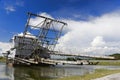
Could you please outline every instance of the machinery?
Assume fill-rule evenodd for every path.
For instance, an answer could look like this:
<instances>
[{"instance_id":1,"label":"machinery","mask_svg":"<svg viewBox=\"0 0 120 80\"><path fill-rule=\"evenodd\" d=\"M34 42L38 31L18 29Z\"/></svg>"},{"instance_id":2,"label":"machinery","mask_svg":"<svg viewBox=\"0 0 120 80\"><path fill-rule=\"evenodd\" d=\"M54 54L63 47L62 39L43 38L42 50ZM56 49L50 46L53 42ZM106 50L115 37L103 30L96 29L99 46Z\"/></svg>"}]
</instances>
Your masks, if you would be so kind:
<instances>
[{"instance_id":1,"label":"machinery","mask_svg":"<svg viewBox=\"0 0 120 80\"><path fill-rule=\"evenodd\" d=\"M26 26L24 32L18 35L14 36L13 40L14 44L15 54L15 58L27 59L31 59L38 60L40 58L46 58L44 59L50 58L50 54L53 53L54 53L54 49L60 36L61 36L61 34L63 27L67 25L67 24L61 21L46 17L31 13L28 13L28 18Z\"/></svg>"}]
</instances>

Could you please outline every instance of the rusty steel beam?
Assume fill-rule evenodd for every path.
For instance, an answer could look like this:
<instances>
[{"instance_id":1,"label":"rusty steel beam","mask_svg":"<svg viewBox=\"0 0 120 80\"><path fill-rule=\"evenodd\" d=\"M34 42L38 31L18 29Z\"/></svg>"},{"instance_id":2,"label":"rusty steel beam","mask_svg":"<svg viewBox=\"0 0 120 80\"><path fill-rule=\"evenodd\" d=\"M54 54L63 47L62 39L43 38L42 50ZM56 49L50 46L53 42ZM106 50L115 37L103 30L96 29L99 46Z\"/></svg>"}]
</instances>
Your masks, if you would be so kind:
<instances>
[{"instance_id":1,"label":"rusty steel beam","mask_svg":"<svg viewBox=\"0 0 120 80\"><path fill-rule=\"evenodd\" d=\"M67 25L67 23L57 20L56 20L46 17L36 14L35 14L28 12L28 15L31 15L39 17L50 20L61 23L65 25Z\"/></svg>"}]
</instances>

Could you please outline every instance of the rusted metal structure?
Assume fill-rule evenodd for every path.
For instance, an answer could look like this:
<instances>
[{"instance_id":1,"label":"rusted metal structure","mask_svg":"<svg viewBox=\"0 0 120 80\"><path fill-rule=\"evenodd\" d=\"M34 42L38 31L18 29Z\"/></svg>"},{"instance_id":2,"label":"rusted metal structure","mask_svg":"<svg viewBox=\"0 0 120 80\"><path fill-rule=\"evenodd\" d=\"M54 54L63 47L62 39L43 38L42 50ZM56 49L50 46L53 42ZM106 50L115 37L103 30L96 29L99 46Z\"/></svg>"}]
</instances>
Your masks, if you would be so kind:
<instances>
[{"instance_id":1,"label":"rusted metal structure","mask_svg":"<svg viewBox=\"0 0 120 80\"><path fill-rule=\"evenodd\" d=\"M33 59L33 61L37 61L41 59L39 58L46 58L44 59L50 58L50 54L52 53L52 54L54 53L54 49L60 36L64 26L68 25L67 24L61 21L46 17L36 14L30 13L28 13L28 18L25 29L22 35L18 35L14 36L13 40L14 44L15 54L15 62L21 62L19 61L25 62L29 62L31 61L26 61L30 59ZM26 60L23 59L28 59Z\"/></svg>"},{"instance_id":2,"label":"rusted metal structure","mask_svg":"<svg viewBox=\"0 0 120 80\"><path fill-rule=\"evenodd\" d=\"M67 24L63 22L58 20L54 20L54 19L42 16L36 14L28 13L28 17L29 15L26 26L24 33L25 36L27 32L31 32L33 34L34 34L34 37L35 35L40 42L41 46L48 49L53 51L57 43L58 39L60 36L64 26L67 25ZM31 19L31 18L35 18L33 17L38 17L40 21L36 22L36 24L32 24ZM33 33L32 32L32 30L38 30L38 33L37 34Z\"/></svg>"}]
</instances>

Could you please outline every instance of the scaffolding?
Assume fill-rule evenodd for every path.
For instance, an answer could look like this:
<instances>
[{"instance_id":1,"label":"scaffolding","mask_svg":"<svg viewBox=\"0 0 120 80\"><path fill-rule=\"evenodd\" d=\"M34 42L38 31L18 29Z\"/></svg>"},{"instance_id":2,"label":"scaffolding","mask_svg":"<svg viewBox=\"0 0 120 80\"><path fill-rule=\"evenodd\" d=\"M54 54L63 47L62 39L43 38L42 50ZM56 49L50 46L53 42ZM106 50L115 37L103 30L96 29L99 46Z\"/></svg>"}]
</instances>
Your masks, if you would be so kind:
<instances>
[{"instance_id":1,"label":"scaffolding","mask_svg":"<svg viewBox=\"0 0 120 80\"><path fill-rule=\"evenodd\" d=\"M33 34L34 34L34 36L36 36L40 42L41 46L48 49L53 51L57 43L58 39L60 36L64 26L67 25L67 24L61 21L57 20L55 20L51 18L46 17L31 13L28 13L28 18L26 26L24 33L25 36L27 32L29 32ZM31 19L35 17L35 18L38 17L38 20L36 21L37 23L36 24L32 24L32 23ZM38 29L38 33L36 35L35 32L33 30L36 30L36 33ZM33 31L33 33L31 32Z\"/></svg>"},{"instance_id":2,"label":"scaffolding","mask_svg":"<svg viewBox=\"0 0 120 80\"><path fill-rule=\"evenodd\" d=\"M24 58L32 58L36 59L40 57L47 58L48 58L50 57L50 53L54 54L54 50L59 38L60 38L61 34L63 29L67 24L61 21L46 17L36 14L30 13L29 11L28 15L28 19L26 24L25 29L23 33L23 36L15 36L15 40L14 38L15 43L17 43L17 46L15 46L16 50L16 54L17 53L15 56L17 57ZM31 37L25 37L27 36L33 36ZM29 33L31 34L28 34Z\"/></svg>"}]
</instances>

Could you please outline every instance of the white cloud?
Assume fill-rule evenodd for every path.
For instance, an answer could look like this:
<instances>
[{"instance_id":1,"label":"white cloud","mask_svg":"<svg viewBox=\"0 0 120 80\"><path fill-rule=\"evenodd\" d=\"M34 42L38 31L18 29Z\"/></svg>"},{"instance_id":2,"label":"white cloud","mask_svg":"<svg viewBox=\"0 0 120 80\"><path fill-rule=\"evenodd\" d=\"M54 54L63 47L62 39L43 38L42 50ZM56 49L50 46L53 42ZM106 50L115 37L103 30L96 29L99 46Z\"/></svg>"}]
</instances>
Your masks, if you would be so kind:
<instances>
[{"instance_id":1,"label":"white cloud","mask_svg":"<svg viewBox=\"0 0 120 80\"><path fill-rule=\"evenodd\" d=\"M37 24L37 27L41 27L44 22L43 21L46 19L38 17L34 17L30 19L29 24L29 25L36 26ZM37 14L43 16L50 18L52 18L50 15L44 12L40 14ZM36 29L35 27L34 29ZM42 25L41 23L42 22Z\"/></svg>"},{"instance_id":2,"label":"white cloud","mask_svg":"<svg viewBox=\"0 0 120 80\"><path fill-rule=\"evenodd\" d=\"M16 11L14 6L6 6L5 9L7 12L7 13Z\"/></svg>"},{"instance_id":3,"label":"white cloud","mask_svg":"<svg viewBox=\"0 0 120 80\"><path fill-rule=\"evenodd\" d=\"M3 53L9 50L10 50L11 47L12 49L13 45L14 44L5 42L0 42L0 57L2 54Z\"/></svg>"},{"instance_id":4,"label":"white cloud","mask_svg":"<svg viewBox=\"0 0 120 80\"><path fill-rule=\"evenodd\" d=\"M120 49L120 46L118 45L120 42L119 43L120 37L119 38L120 30L119 32L120 28L120 11L117 11L110 13L102 15L103 16L97 17L90 17L88 21L83 21L67 20L63 20L68 23L68 25L66 29L67 33L59 39L59 45L58 43L57 48L61 49L63 52L70 53L70 50L74 51L71 53L73 54L77 53L78 54L82 53L89 54L87 53L91 54L95 54L99 55L108 54L119 52L120 52L119 47Z\"/></svg>"},{"instance_id":5,"label":"white cloud","mask_svg":"<svg viewBox=\"0 0 120 80\"><path fill-rule=\"evenodd\" d=\"M99 36L95 37L93 41L91 43L92 46L95 47L104 46L105 44L105 40L104 42L103 37Z\"/></svg>"},{"instance_id":6,"label":"white cloud","mask_svg":"<svg viewBox=\"0 0 120 80\"><path fill-rule=\"evenodd\" d=\"M24 4L23 0L19 0L13 1L15 0L11 1L13 0L6 1L2 0L3 2L3 7L6 11L7 13L14 12L19 8L17 7L23 7L24 5Z\"/></svg>"}]
</instances>

